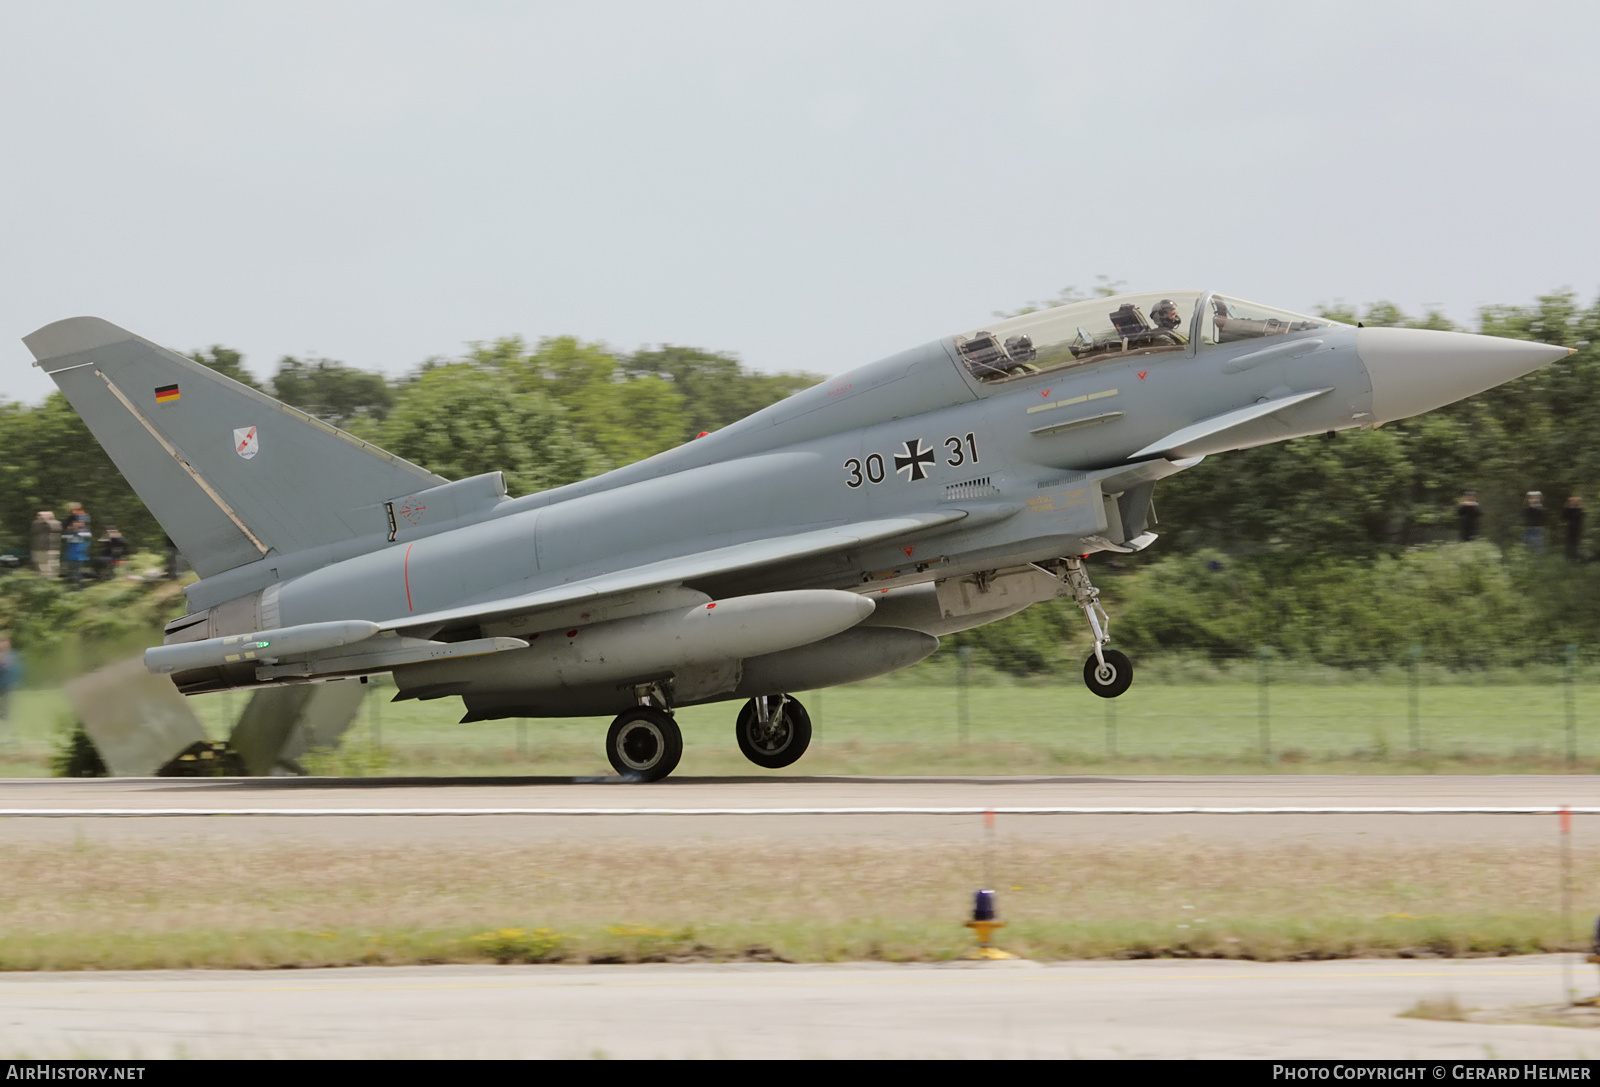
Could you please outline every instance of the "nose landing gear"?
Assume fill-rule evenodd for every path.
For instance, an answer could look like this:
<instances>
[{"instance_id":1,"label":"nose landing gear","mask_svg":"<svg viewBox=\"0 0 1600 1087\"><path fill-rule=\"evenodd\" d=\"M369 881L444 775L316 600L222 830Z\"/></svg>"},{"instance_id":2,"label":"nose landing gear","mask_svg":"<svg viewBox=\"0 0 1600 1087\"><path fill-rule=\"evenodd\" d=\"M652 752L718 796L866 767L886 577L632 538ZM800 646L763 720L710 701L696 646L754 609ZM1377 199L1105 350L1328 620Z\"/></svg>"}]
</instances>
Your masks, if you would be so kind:
<instances>
[{"instance_id":1,"label":"nose landing gear","mask_svg":"<svg viewBox=\"0 0 1600 1087\"><path fill-rule=\"evenodd\" d=\"M1114 698L1126 692L1131 685L1133 677L1131 660L1119 651L1105 648L1109 635L1109 617L1099 602L1099 591L1092 584L1080 558L1067 558L1058 577L1072 594L1074 602L1086 615L1094 637L1093 653L1084 663L1084 680L1090 692L1105 698Z\"/></svg>"}]
</instances>

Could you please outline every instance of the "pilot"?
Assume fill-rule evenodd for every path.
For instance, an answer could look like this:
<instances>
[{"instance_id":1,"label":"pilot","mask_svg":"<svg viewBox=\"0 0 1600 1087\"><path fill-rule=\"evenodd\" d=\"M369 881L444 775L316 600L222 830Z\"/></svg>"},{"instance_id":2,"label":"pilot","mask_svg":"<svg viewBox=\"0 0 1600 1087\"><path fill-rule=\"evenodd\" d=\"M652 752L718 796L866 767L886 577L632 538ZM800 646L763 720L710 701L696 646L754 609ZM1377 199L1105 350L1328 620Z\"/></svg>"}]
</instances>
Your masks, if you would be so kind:
<instances>
[{"instance_id":1,"label":"pilot","mask_svg":"<svg viewBox=\"0 0 1600 1087\"><path fill-rule=\"evenodd\" d=\"M1154 306L1151 312L1151 318L1157 330L1151 341L1155 343L1169 343L1177 345L1187 345L1187 337L1177 330L1182 326L1182 317L1176 304L1170 299L1163 299Z\"/></svg>"},{"instance_id":2,"label":"pilot","mask_svg":"<svg viewBox=\"0 0 1600 1087\"><path fill-rule=\"evenodd\" d=\"M1118 318L1126 313L1142 327L1138 331L1124 332L1126 350L1164 350L1188 344L1187 338L1176 330L1182 325L1182 318L1176 305L1171 299L1163 299L1152 308L1148 324L1132 304L1126 304L1111 317L1114 325L1122 332L1129 321L1119 322Z\"/></svg>"}]
</instances>

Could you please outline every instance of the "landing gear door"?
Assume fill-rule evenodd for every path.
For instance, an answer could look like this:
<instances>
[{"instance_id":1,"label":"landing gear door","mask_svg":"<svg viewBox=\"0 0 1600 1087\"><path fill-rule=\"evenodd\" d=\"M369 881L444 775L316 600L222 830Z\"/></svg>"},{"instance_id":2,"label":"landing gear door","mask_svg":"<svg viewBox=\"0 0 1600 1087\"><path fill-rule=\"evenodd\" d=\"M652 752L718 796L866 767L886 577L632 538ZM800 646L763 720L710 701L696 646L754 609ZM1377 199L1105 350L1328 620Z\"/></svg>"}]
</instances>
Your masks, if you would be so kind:
<instances>
[{"instance_id":1,"label":"landing gear door","mask_svg":"<svg viewBox=\"0 0 1600 1087\"><path fill-rule=\"evenodd\" d=\"M941 617L951 619L1006 610L1018 610L1027 605L1055 598L1062 590L1061 582L1052 574L1035 566L1029 566L997 571L989 574L942 580L935 583Z\"/></svg>"}]
</instances>

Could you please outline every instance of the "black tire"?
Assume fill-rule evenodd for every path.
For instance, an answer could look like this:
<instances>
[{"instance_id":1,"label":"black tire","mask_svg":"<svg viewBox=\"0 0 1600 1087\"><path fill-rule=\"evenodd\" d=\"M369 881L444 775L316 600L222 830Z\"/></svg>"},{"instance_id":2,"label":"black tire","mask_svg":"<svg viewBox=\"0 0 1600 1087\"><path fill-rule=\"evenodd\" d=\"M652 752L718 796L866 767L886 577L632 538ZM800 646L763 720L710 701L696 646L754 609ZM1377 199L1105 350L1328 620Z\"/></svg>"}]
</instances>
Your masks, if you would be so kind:
<instances>
[{"instance_id":1,"label":"black tire","mask_svg":"<svg viewBox=\"0 0 1600 1087\"><path fill-rule=\"evenodd\" d=\"M1105 665L1103 669L1097 658L1091 654L1084 665L1084 680L1090 691L1104 698L1118 697L1130 688L1133 678L1132 663L1124 653L1110 649L1102 649Z\"/></svg>"},{"instance_id":2,"label":"black tire","mask_svg":"<svg viewBox=\"0 0 1600 1087\"><path fill-rule=\"evenodd\" d=\"M750 761L759 766L775 769L789 766L802 757L809 745L812 735L812 725L808 713L798 701L786 696L765 696L777 703L772 712L770 728L764 731L758 719L754 698L740 709L736 725L736 737L741 753Z\"/></svg>"},{"instance_id":3,"label":"black tire","mask_svg":"<svg viewBox=\"0 0 1600 1087\"><path fill-rule=\"evenodd\" d=\"M682 733L670 714L651 707L638 707L619 714L608 730L606 745L608 759L619 775L647 782L661 781L676 768L682 756Z\"/></svg>"}]
</instances>

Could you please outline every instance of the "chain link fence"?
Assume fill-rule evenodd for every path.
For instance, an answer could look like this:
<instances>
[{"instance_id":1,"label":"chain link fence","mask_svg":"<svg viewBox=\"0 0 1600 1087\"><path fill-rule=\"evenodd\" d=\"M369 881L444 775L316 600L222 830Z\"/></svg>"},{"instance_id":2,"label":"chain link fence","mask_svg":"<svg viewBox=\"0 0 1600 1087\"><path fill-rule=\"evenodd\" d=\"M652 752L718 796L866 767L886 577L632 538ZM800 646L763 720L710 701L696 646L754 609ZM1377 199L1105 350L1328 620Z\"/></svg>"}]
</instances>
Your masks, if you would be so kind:
<instances>
[{"instance_id":1,"label":"chain link fence","mask_svg":"<svg viewBox=\"0 0 1600 1087\"><path fill-rule=\"evenodd\" d=\"M796 694L809 711L816 731L811 750L793 772L915 773L920 769L1024 773L1130 766L1184 773L1209 767L1245 772L1256 768L1355 771L1561 772L1600 769L1600 647L1573 646L1535 658L1514 651L1468 660L1416 646L1404 654L1338 668L1298 662L1264 645L1248 657L1163 656L1136 660L1134 686L1118 699L1100 698L1086 688L1078 662L1020 677L979 663L953 645L913 669L874 681ZM388 703L392 689L378 681L344 747L382 750L389 767L467 766L532 767L597 756L608 719L556 720L522 719L461 724L455 701ZM680 709L688 762L731 772L742 767L733 745L734 702ZM242 707L243 693L226 696Z\"/></svg>"},{"instance_id":2,"label":"chain link fence","mask_svg":"<svg viewBox=\"0 0 1600 1087\"><path fill-rule=\"evenodd\" d=\"M1296 661L1265 645L1249 656L1168 656L1136 660L1133 688L1117 699L1100 699L1089 693L1075 668L1066 664L1047 675L1012 678L1002 669L977 668L958 651L928 662L924 689L948 691L950 740L958 744L993 739L1017 740L1019 729L1040 741L1102 758L1216 757L1277 762L1316 761L1520 760L1545 765L1600 761L1600 647L1568 645L1555 652L1462 656L1415 645L1405 653L1338 668ZM849 688L841 688L835 698L847 700Z\"/></svg>"}]
</instances>

